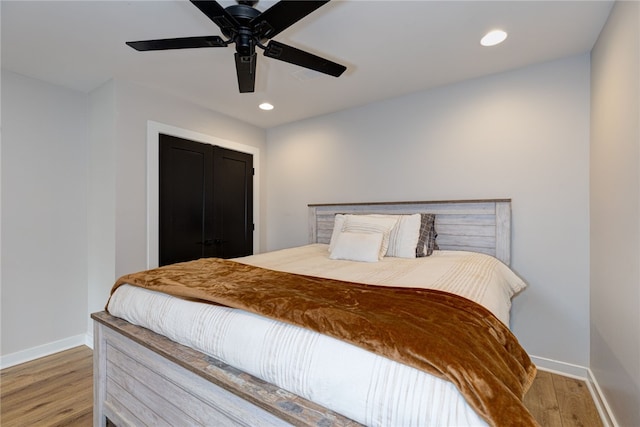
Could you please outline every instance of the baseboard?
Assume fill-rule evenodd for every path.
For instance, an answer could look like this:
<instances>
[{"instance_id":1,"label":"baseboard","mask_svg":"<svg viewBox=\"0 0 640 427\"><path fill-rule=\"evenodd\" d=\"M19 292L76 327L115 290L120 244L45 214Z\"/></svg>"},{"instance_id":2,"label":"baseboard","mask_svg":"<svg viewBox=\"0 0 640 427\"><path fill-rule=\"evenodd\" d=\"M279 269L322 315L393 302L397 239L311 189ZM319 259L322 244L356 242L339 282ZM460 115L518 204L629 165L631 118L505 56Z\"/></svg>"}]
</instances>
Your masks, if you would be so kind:
<instances>
[{"instance_id":1,"label":"baseboard","mask_svg":"<svg viewBox=\"0 0 640 427\"><path fill-rule=\"evenodd\" d=\"M93 338L93 333L89 333L85 334L85 345L91 349L93 350L94 341Z\"/></svg>"},{"instance_id":2,"label":"baseboard","mask_svg":"<svg viewBox=\"0 0 640 427\"><path fill-rule=\"evenodd\" d=\"M617 423L610 406L603 393L596 379L593 374L590 368L589 371L589 379L587 382L588 387L589 387L595 403L598 410L605 426L606 427L617 427L621 426Z\"/></svg>"},{"instance_id":3,"label":"baseboard","mask_svg":"<svg viewBox=\"0 0 640 427\"><path fill-rule=\"evenodd\" d=\"M60 340L2 356L0 356L0 369L3 369L33 360L75 347L89 344L88 334L81 334Z\"/></svg>"},{"instance_id":4,"label":"baseboard","mask_svg":"<svg viewBox=\"0 0 640 427\"><path fill-rule=\"evenodd\" d=\"M589 377L589 369L585 367L564 362L562 362L546 358L535 356L529 356L537 368L548 372L557 373L557 374L587 381Z\"/></svg>"},{"instance_id":5,"label":"baseboard","mask_svg":"<svg viewBox=\"0 0 640 427\"><path fill-rule=\"evenodd\" d=\"M604 425L606 427L619 427L612 412L610 407L590 369L585 367L536 356L531 356L531 359L537 367L541 370L585 381Z\"/></svg>"}]
</instances>

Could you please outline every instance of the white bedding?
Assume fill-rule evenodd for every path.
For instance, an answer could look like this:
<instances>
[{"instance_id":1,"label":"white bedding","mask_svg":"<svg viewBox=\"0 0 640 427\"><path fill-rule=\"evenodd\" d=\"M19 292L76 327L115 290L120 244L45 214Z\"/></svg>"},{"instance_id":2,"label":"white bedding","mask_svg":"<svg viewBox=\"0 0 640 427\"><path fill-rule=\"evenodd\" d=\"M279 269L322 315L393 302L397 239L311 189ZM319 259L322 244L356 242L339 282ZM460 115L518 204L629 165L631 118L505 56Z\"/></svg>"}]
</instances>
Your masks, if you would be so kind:
<instances>
[{"instance_id":1,"label":"white bedding","mask_svg":"<svg viewBox=\"0 0 640 427\"><path fill-rule=\"evenodd\" d=\"M366 425L377 426L471 426L486 424L465 401L452 383L337 340L302 328L258 316L241 310L188 301L124 284L112 296L108 308L111 314L152 330L182 344L192 347L253 375L322 405ZM330 260L327 245L316 244L236 259L241 262L265 268L370 284L441 289L475 300L485 306L508 325L511 296L526 286L519 278L498 260L488 256L469 252L437 251L430 257L413 259L385 258L377 263Z\"/></svg>"}]
</instances>

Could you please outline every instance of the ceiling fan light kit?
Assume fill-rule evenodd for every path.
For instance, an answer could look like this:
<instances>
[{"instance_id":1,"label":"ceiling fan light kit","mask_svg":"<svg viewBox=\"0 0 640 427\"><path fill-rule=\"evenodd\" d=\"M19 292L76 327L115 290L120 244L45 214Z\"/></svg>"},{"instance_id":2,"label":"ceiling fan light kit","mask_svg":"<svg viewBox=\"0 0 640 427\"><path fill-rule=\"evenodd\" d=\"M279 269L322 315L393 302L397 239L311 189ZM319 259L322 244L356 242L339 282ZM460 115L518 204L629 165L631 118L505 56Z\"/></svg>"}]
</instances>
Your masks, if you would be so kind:
<instances>
[{"instance_id":1,"label":"ceiling fan light kit","mask_svg":"<svg viewBox=\"0 0 640 427\"><path fill-rule=\"evenodd\" d=\"M263 12L253 8L258 1L238 1L238 4L224 8L216 1L206 1L190 0L193 4L219 27L226 40L217 35L125 42L131 47L139 51L165 50L212 47L224 47L235 43L235 61L238 84L240 93L249 93L255 91L256 64L257 60L256 47L263 49L263 55L275 59L333 76L338 77L346 70L345 66L288 45L270 39L330 1L280 1Z\"/></svg>"}]
</instances>

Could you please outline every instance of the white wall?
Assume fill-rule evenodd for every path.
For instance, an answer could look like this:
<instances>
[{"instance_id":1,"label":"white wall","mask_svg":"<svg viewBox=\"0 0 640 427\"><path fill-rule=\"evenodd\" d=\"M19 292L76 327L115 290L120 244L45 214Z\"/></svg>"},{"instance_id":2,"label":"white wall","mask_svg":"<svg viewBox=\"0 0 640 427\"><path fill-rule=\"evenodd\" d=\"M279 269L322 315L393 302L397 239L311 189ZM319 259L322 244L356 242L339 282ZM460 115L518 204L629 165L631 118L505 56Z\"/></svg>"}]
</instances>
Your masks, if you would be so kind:
<instances>
[{"instance_id":1,"label":"white wall","mask_svg":"<svg viewBox=\"0 0 640 427\"><path fill-rule=\"evenodd\" d=\"M103 309L115 279L122 274L146 268L146 164L147 124L149 120L250 146L265 153L265 130L130 83L111 81L87 95L2 70L2 88L3 153L2 160L2 332L1 366L7 366L71 346L83 344L87 332L91 333L90 313ZM265 202L259 208L258 229L264 230ZM264 180L264 173L255 179Z\"/></svg>"},{"instance_id":2,"label":"white wall","mask_svg":"<svg viewBox=\"0 0 640 427\"><path fill-rule=\"evenodd\" d=\"M109 146L99 148L110 157L106 160L99 156L91 158L101 164L106 161L110 164L102 176L95 176L93 184L102 187L108 200L100 200L102 213L94 224L96 230L113 230L115 238L113 250L102 266L96 264L95 268L112 268L111 274L101 274L102 280L90 283L89 292L91 296L88 312L103 310L114 279L126 273L147 269L147 132L148 120L257 148L261 153L265 152L266 134L264 130L184 101L132 83L117 80L110 83L106 95L98 91L91 94L95 109L113 117L113 124L102 128L96 137ZM95 247L102 247L109 252L110 241L97 240L89 243ZM263 230L265 203L263 198L257 229ZM263 174L254 178L263 182ZM259 169L264 171L264 159L263 164ZM111 265L110 256L114 257Z\"/></svg>"},{"instance_id":3,"label":"white wall","mask_svg":"<svg viewBox=\"0 0 640 427\"><path fill-rule=\"evenodd\" d=\"M591 368L620 426L640 426L640 65L640 3L617 1L592 53L591 109L592 113L591 166Z\"/></svg>"},{"instance_id":4,"label":"white wall","mask_svg":"<svg viewBox=\"0 0 640 427\"><path fill-rule=\"evenodd\" d=\"M86 314L87 329L92 334L93 324L89 314L104 309L110 286L116 279L116 234L115 230L116 170L115 131L116 112L114 83L110 81L93 91L89 97L89 136L88 140L89 154L87 163L89 192L87 205L88 223L88 239L87 243L88 269L87 291L88 297Z\"/></svg>"},{"instance_id":5,"label":"white wall","mask_svg":"<svg viewBox=\"0 0 640 427\"><path fill-rule=\"evenodd\" d=\"M86 332L87 266L86 244L87 240L87 101L83 94L2 70L2 232L2 328L1 333L3 366L7 361L14 362L12 356L25 350L82 335Z\"/></svg>"},{"instance_id":6,"label":"white wall","mask_svg":"<svg viewBox=\"0 0 640 427\"><path fill-rule=\"evenodd\" d=\"M512 314L512 328L530 354L588 367L589 331L589 214L588 176L589 159L589 54L573 57L436 89L279 127L268 131L267 181L268 185L267 234L268 250L307 243L307 203L337 202L512 198L513 230L512 267L530 286L515 299Z\"/></svg>"}]
</instances>

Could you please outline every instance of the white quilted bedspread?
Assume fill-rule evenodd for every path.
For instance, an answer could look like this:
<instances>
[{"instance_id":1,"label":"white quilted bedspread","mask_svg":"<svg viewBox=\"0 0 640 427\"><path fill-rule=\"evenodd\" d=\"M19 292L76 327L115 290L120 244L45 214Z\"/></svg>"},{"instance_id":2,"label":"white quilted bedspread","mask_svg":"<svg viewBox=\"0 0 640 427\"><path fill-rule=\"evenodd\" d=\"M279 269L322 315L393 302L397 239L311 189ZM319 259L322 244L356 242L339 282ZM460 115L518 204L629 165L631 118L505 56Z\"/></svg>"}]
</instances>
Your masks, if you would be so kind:
<instances>
[{"instance_id":1,"label":"white quilted bedspread","mask_svg":"<svg viewBox=\"0 0 640 427\"><path fill-rule=\"evenodd\" d=\"M111 314L152 330L173 340L212 356L253 375L322 405L366 425L375 426L486 426L486 424L465 401L453 384L407 366L318 333L239 310L213 305L188 301L124 284L112 296L108 309ZM511 297L526 286L510 269L494 258L470 252L437 251L430 257L414 259L386 258L377 263L328 260L327 245L316 244L236 259L240 262L271 269L377 285L432 288L448 291L473 300L485 306L508 325Z\"/></svg>"}]
</instances>

